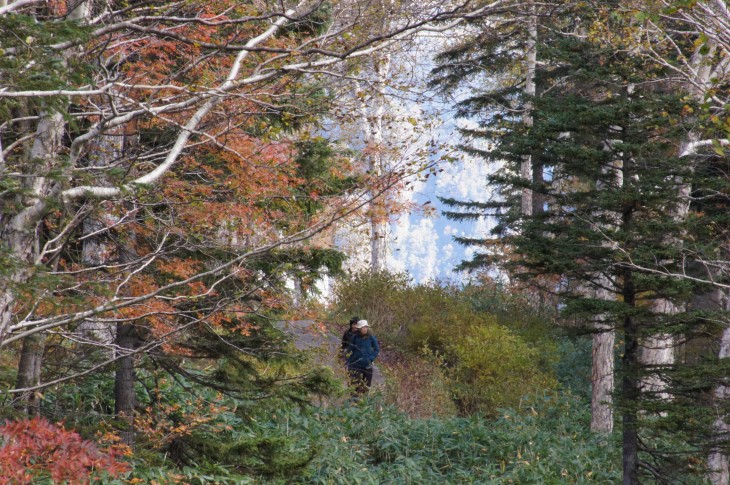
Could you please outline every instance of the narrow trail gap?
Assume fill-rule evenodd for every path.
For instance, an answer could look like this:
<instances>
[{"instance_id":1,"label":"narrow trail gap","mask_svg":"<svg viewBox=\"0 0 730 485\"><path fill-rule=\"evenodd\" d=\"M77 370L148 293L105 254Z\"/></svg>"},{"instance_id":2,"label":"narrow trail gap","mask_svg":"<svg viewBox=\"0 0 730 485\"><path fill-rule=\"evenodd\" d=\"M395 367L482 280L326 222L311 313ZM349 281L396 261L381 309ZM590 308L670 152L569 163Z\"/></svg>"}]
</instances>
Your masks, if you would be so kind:
<instances>
[{"instance_id":1,"label":"narrow trail gap","mask_svg":"<svg viewBox=\"0 0 730 485\"><path fill-rule=\"evenodd\" d=\"M336 375L344 377L344 364L339 360L338 355L341 343L341 334L347 326L342 325L340 335L332 334L336 330L314 320L295 320L289 321L277 322L276 326L293 339L293 343L298 350L309 351L318 355L314 362L332 368ZM382 390L385 384L384 377L376 361L374 369L371 392Z\"/></svg>"}]
</instances>

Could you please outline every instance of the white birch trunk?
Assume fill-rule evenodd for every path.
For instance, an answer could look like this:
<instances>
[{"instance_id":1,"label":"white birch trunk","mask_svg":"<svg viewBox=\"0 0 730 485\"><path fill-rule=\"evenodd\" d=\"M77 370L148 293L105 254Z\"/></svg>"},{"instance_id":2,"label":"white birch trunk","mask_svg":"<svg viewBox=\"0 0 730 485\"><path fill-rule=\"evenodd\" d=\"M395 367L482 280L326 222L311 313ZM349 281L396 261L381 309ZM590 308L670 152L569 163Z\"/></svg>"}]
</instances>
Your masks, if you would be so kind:
<instances>
[{"instance_id":1,"label":"white birch trunk","mask_svg":"<svg viewBox=\"0 0 730 485\"><path fill-rule=\"evenodd\" d=\"M529 98L533 98L536 94L536 89L535 78L537 59L537 18L534 3L530 1L530 14L527 19L528 25L527 24L528 36L526 46L526 73L524 93ZM531 155L524 155L520 167L520 177L528 183L533 183L533 161ZM528 188L523 188L521 196L521 210L522 214L528 216L533 215L533 191ZM524 126L529 129L533 126L532 108L533 109L532 101L528 100L525 104L522 119Z\"/></svg>"},{"instance_id":2,"label":"white birch trunk","mask_svg":"<svg viewBox=\"0 0 730 485\"><path fill-rule=\"evenodd\" d=\"M387 248L387 223L383 221L372 219L371 222L371 271L376 272L382 271L386 269Z\"/></svg>"},{"instance_id":3,"label":"white birch trunk","mask_svg":"<svg viewBox=\"0 0 730 485\"><path fill-rule=\"evenodd\" d=\"M374 211L371 217L371 269L375 272L386 269L387 246L387 210L385 206L384 195L379 198L375 198L372 203ZM386 115L385 108L386 101L382 95L378 95L377 107L371 122L372 143L375 148L375 157L370 158L370 171L379 177L383 175L387 167L386 155L383 144L384 119ZM384 86L390 67L390 55L384 54L373 59L378 86Z\"/></svg>"},{"instance_id":4,"label":"white birch trunk","mask_svg":"<svg viewBox=\"0 0 730 485\"><path fill-rule=\"evenodd\" d=\"M713 389L713 399L716 406L715 416L716 418L713 424L713 441L720 443L726 442L730 433L730 426L727 421L728 416L722 413L730 397L730 387L721 382ZM709 482L715 485L727 485L730 481L730 469L727 456L722 452L722 447L718 446L710 451L707 461ZM730 308L730 300L728 290L723 288L714 288L706 294L698 295L693 298L692 306L696 309L727 312ZM718 359L725 359L730 357L730 325L726 325L720 337L720 345L718 353ZM721 277L720 271L712 275L717 278Z\"/></svg>"},{"instance_id":5,"label":"white birch trunk","mask_svg":"<svg viewBox=\"0 0 730 485\"><path fill-rule=\"evenodd\" d=\"M730 466L728 456L724 454L721 448L717 448L712 451L708 457L709 479L713 485L728 485L730 482ZM727 422L728 416L720 414L715 421L714 426L714 431L717 436L730 436L730 424ZM720 349L718 356L721 360L730 357L730 327L726 327L722 333ZM714 391L713 396L716 401L721 402L726 402L730 397L730 387L723 384L719 384Z\"/></svg>"},{"instance_id":6,"label":"white birch trunk","mask_svg":"<svg viewBox=\"0 0 730 485\"><path fill-rule=\"evenodd\" d=\"M664 376L665 370L671 367L675 362L675 335L659 331L644 339L640 344L638 359L641 366L650 371L641 381L640 386L641 391L652 394L659 399L671 399L670 393L666 391L669 385ZM678 181L680 202L672 209L671 217L676 221L682 221L687 217L689 210L689 202L690 189L689 184ZM677 305L669 299L660 297L653 300L650 306L653 313L659 315L665 315L670 317L684 311L684 305ZM664 242L671 244L682 245L682 241L678 238L673 238L674 240Z\"/></svg>"},{"instance_id":7,"label":"white birch trunk","mask_svg":"<svg viewBox=\"0 0 730 485\"><path fill-rule=\"evenodd\" d=\"M703 54L701 47L696 50L690 62L697 79L688 87L695 99L702 100L707 92L712 86L711 79L727 72L727 58L722 58L716 66L706 60L715 58L717 51L717 46L715 42L709 42L707 53ZM709 454L707 462L709 470L708 479L714 485L730 485L730 460L721 448L716 448ZM726 311L730 310L730 299L726 290L716 289L714 299L711 297L711 305ZM730 436L730 426L727 415L719 414L714 424L714 433L719 436ZM724 359L730 357L730 327L726 327L722 332L718 359ZM694 154L694 148L698 143L699 138L695 132L690 132L688 138L682 146L680 156ZM713 396L716 402L720 403L730 398L730 387L720 382L713 392ZM714 7L718 9L718 18L728 18L728 11L725 2L714 2ZM690 194L690 187L683 186L687 198Z\"/></svg>"},{"instance_id":8,"label":"white birch trunk","mask_svg":"<svg viewBox=\"0 0 730 485\"><path fill-rule=\"evenodd\" d=\"M652 374L643 379L641 385L642 390L656 394L660 399L668 399L672 397L668 393L663 391L669 386L662 376L663 369L673 365L675 361L675 340L672 335L662 332L658 332L643 341L639 351L639 363L653 370ZM696 75L695 81L692 85L687 87L695 99L702 100L707 90L710 86L710 78L714 67L706 59L712 59L716 51L716 46L712 45L704 55L702 48L697 48L690 61L691 66ZM689 212L689 201L691 193L691 187L679 178L677 181L678 199L677 205L671 209L671 216L675 221L680 222L686 218ZM683 306L676 305L667 298L658 298L653 301L651 306L654 313L662 315L674 315L684 310ZM679 157L688 152L688 147L697 141L697 134L692 130L679 148ZM682 242L678 237L670 242L682 246Z\"/></svg>"},{"instance_id":9,"label":"white birch trunk","mask_svg":"<svg viewBox=\"0 0 730 485\"><path fill-rule=\"evenodd\" d=\"M373 57L372 62L376 88L369 96L361 95L359 99L360 117L360 128L363 138L368 172L375 177L383 176L388 165L387 156L384 145L384 129L386 114L386 101L383 94L378 92L377 88L385 86L391 63L390 54L382 53ZM372 200L369 205L369 224L370 270L374 272L382 271L386 268L387 248L387 208L382 194L376 197L376 193L371 193ZM358 82L358 91L365 93Z\"/></svg>"},{"instance_id":10,"label":"white birch trunk","mask_svg":"<svg viewBox=\"0 0 730 485\"><path fill-rule=\"evenodd\" d=\"M38 236L40 217L25 219L23 211L11 220L11 223L4 233L2 242L7 245L13 255L18 259L19 267L3 285L0 310L2 317L0 333L6 328L12 318L12 308L15 302L16 289L11 286L25 282L30 275L30 269L37 261L40 249ZM56 166L64 132L64 120L60 112L43 113L36 129L36 136L30 151L30 162L36 174L48 173L50 169ZM23 342L16 381L16 389L30 388L39 384L41 379L42 362L46 338L44 332L24 338ZM33 205L48 194L49 182L45 177L36 176L28 179L25 185L29 194L23 205ZM31 416L40 415L40 397L38 391L29 391L19 395L15 401L15 409Z\"/></svg>"},{"instance_id":11,"label":"white birch trunk","mask_svg":"<svg viewBox=\"0 0 730 485\"><path fill-rule=\"evenodd\" d=\"M19 269L13 272L5 282L0 282L0 346L3 341L13 317L13 309L17 296L14 287L27 281L30 274L26 265L36 264L39 250L38 226L46 214L47 208L44 199L51 195L52 187L44 175L58 168L58 156L61 152L65 127L65 122L62 113L55 111L48 113L42 113L36 129L36 135L30 151L30 164L38 164L29 170L31 176L25 184L31 195L19 200L20 205L24 208L5 222L0 233L0 245L5 244L14 259L20 263ZM89 0L79 0L74 10L69 14L69 18L78 21L85 21L90 13Z\"/></svg>"}]
</instances>

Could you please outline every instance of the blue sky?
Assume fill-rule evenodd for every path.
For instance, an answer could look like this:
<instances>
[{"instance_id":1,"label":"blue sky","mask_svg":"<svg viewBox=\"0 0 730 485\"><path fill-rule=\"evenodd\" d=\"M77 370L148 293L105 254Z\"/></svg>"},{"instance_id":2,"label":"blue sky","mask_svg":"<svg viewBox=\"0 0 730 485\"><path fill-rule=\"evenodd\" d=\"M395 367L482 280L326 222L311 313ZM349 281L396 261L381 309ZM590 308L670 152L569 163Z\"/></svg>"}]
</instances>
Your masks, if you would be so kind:
<instances>
[{"instance_id":1,"label":"blue sky","mask_svg":"<svg viewBox=\"0 0 730 485\"><path fill-rule=\"evenodd\" d=\"M393 270L410 272L416 284L433 280L462 281L468 276L454 271L455 266L465 259L471 259L473 249L464 247L453 240L454 236L480 237L488 235L495 222L490 219L459 222L449 220L440 213L445 209L437 197L451 197L461 200L487 201L490 196L486 183L487 175L495 169L480 160L475 160L456 151L456 160L438 165L444 170L424 181L415 181L412 191L406 195L419 206L429 201L435 208L432 215L426 216L420 211L402 216L391 224L390 230L388 267ZM446 119L438 129L436 135L441 140L446 140L446 150L460 141L454 119Z\"/></svg>"}]
</instances>

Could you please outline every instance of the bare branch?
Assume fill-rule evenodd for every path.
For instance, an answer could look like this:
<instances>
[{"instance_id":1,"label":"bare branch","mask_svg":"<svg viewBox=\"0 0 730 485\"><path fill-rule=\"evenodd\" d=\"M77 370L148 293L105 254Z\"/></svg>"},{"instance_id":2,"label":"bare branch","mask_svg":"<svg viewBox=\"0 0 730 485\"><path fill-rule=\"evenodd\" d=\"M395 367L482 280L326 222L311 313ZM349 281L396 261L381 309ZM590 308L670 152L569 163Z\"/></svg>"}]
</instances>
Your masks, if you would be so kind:
<instances>
[{"instance_id":1,"label":"bare branch","mask_svg":"<svg viewBox=\"0 0 730 485\"><path fill-rule=\"evenodd\" d=\"M4 6L0 7L0 15L4 15L15 11L25 6L30 5L35 3L39 3L43 0L18 0L14 2Z\"/></svg>"},{"instance_id":2,"label":"bare branch","mask_svg":"<svg viewBox=\"0 0 730 485\"><path fill-rule=\"evenodd\" d=\"M704 147L719 145L724 147L725 146L730 146L730 139L707 139L705 140L701 140L688 143L684 149L679 156L684 157L693 155L697 154L697 149Z\"/></svg>"}]
</instances>

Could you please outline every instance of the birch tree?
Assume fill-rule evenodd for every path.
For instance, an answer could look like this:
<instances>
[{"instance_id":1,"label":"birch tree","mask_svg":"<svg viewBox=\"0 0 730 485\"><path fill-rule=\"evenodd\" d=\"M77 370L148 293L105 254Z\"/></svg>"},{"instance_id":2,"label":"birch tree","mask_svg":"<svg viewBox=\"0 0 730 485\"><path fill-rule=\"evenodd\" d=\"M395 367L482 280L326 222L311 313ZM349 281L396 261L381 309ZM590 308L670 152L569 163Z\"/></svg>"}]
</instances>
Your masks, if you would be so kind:
<instances>
[{"instance_id":1,"label":"birch tree","mask_svg":"<svg viewBox=\"0 0 730 485\"><path fill-rule=\"evenodd\" d=\"M14 393L28 396L45 386L104 368L114 361L152 350L183 330L221 314L220 302L182 313L183 302L205 302L223 286L255 274L263 256L294 249L333 222L360 208L394 182L382 182L375 193L365 186L353 186L346 197L329 196L326 210L299 222L286 221L287 211L298 203L290 188L299 185L289 168L294 150L286 130L314 120L323 107L320 84L344 71L339 66L374 55L424 31L449 29L469 16L486 15L509 4L501 0L483 5L434 3L428 14L406 17L397 25L378 31L363 29L377 8L367 3L233 3L159 2L130 5L115 2L79 3L68 9L32 0L20 0L0 6L0 47L4 53L0 84L0 141L2 268L0 287L0 347L9 348L29 338L28 355L42 353L31 341L46 335L73 340L76 326L94 321L118 327L117 343L95 342L114 351L106 359L51 382L38 382L37 372L22 373ZM240 195L239 204L214 206L229 211L201 213L202 187L178 183L184 179L214 177L216 173L231 174L227 185L216 179L218 189ZM201 265L175 266L185 251L202 251L206 243L226 254ZM133 343L123 341L124 325L140 321L157 322L151 338ZM229 164L212 170L204 161L211 154ZM84 267L66 265L79 247ZM105 148L120 142L129 148L120 151ZM168 276L153 283L150 277L161 272ZM37 360L29 359L26 369L37 369ZM221 248L222 233L229 243ZM184 219L187 229L176 224Z\"/></svg>"},{"instance_id":2,"label":"birch tree","mask_svg":"<svg viewBox=\"0 0 730 485\"><path fill-rule=\"evenodd\" d=\"M424 173L435 165L435 143L428 139L431 121L413 113L413 104L429 104L425 83L419 79L430 60L433 51L428 49L434 41L426 37L442 38L443 33L430 31L414 36L407 42L395 45L359 62L343 74L343 79L332 88L338 93L337 126L332 130L341 142L353 148L357 154L355 171L365 172L367 177L379 180L397 178L405 171L417 173L419 169ZM371 271L385 270L388 251L388 221L411 208L401 202L401 195L406 189L404 183L399 183L372 200L360 222L356 219L347 222L368 234L353 245L367 246L367 255L362 254L360 266L368 266ZM381 2L377 4L382 17L374 19L373 30L383 32L402 27L411 18L417 18L430 9L421 4L412 2ZM373 196L380 188L374 187Z\"/></svg>"}]
</instances>

